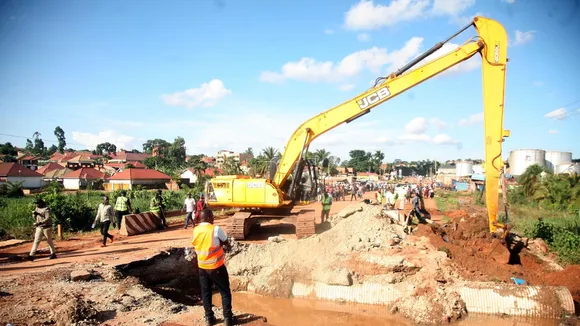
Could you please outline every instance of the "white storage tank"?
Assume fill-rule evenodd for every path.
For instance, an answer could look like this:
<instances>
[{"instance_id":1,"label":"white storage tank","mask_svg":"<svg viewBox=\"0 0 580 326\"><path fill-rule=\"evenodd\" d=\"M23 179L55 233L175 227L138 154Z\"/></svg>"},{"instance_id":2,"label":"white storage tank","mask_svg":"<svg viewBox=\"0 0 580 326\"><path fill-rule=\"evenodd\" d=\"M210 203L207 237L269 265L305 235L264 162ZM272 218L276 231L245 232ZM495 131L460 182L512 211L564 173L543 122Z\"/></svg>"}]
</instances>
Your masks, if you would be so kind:
<instances>
[{"instance_id":1,"label":"white storage tank","mask_svg":"<svg viewBox=\"0 0 580 326\"><path fill-rule=\"evenodd\" d=\"M484 174L485 172L484 166L482 164L472 165L473 173L476 174Z\"/></svg>"},{"instance_id":2,"label":"white storage tank","mask_svg":"<svg viewBox=\"0 0 580 326\"><path fill-rule=\"evenodd\" d=\"M509 156L510 174L515 176L519 176L523 174L529 166L537 164L544 168L546 167L545 160L545 151L537 149L523 149L519 150L511 151Z\"/></svg>"},{"instance_id":3,"label":"white storage tank","mask_svg":"<svg viewBox=\"0 0 580 326\"><path fill-rule=\"evenodd\" d=\"M580 164L576 163L567 163L569 164L564 164L556 165L554 168L554 174L564 174L562 173L569 174L580 174Z\"/></svg>"},{"instance_id":4,"label":"white storage tank","mask_svg":"<svg viewBox=\"0 0 580 326\"><path fill-rule=\"evenodd\" d=\"M471 176L473 173L473 164L470 162L460 162L456 163L456 176L459 177Z\"/></svg>"},{"instance_id":5,"label":"white storage tank","mask_svg":"<svg viewBox=\"0 0 580 326\"><path fill-rule=\"evenodd\" d=\"M555 173L555 168L560 165L563 165L572 163L572 152L552 151L545 151L545 159L546 169L550 172Z\"/></svg>"}]
</instances>

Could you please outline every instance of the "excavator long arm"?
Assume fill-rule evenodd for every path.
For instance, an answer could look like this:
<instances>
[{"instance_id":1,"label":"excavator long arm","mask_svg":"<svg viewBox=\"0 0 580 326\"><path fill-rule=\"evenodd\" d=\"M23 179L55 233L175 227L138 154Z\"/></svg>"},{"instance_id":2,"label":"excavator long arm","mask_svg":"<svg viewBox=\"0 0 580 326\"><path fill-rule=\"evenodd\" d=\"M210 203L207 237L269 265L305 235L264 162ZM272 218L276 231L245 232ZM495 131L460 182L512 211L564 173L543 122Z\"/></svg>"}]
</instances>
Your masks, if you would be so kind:
<instances>
[{"instance_id":1,"label":"excavator long arm","mask_svg":"<svg viewBox=\"0 0 580 326\"><path fill-rule=\"evenodd\" d=\"M328 131L344 123L348 123L367 113L372 109L411 88L447 70L479 53L482 59L484 126L486 185L486 201L491 232L495 232L498 206L498 180L503 167L502 152L503 137L509 136L509 132L503 129L504 96L508 41L506 32L503 26L494 20L482 17L475 17L473 22L444 42L439 43L404 67L387 77L384 82L353 98L310 119L297 128L288 142L272 182L280 189L288 179L304 151L313 140ZM479 36L448 53L410 71L406 71L433 53L445 43L470 26L475 26Z\"/></svg>"}]
</instances>

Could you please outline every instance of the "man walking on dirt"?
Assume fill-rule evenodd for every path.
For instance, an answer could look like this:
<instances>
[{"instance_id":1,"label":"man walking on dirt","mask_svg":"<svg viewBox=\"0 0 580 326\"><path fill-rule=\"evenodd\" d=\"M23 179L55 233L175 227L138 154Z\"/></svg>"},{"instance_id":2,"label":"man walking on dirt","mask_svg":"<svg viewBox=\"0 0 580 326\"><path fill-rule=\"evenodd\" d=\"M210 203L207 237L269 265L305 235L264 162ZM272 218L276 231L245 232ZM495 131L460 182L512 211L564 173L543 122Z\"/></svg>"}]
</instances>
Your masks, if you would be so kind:
<instances>
[{"instance_id":1,"label":"man walking on dirt","mask_svg":"<svg viewBox=\"0 0 580 326\"><path fill-rule=\"evenodd\" d=\"M103 202L99 204L97 212L96 217L92 225L93 230L97 222L100 222L101 226L100 230L103 237L103 242L101 247L106 247L107 238L111 239L112 244L114 239L108 232L112 219L114 215L113 210L109 202L109 197L105 195L103 198Z\"/></svg>"},{"instance_id":2,"label":"man walking on dirt","mask_svg":"<svg viewBox=\"0 0 580 326\"><path fill-rule=\"evenodd\" d=\"M332 203L332 197L325 189L323 190L322 201L321 224L328 220L331 207Z\"/></svg>"},{"instance_id":3,"label":"man walking on dirt","mask_svg":"<svg viewBox=\"0 0 580 326\"><path fill-rule=\"evenodd\" d=\"M123 217L124 216L129 214L129 212L133 212L129 198L126 197L126 191L122 190L119 197L117 197L114 209L115 209L116 217L116 221L118 230L120 230ZM115 227L115 223L113 226Z\"/></svg>"},{"instance_id":4,"label":"man walking on dirt","mask_svg":"<svg viewBox=\"0 0 580 326\"><path fill-rule=\"evenodd\" d=\"M224 325L228 326L233 325L233 318L229 277L225 262L223 246L229 246L227 236L223 230L218 226L213 225L214 218L213 213L210 209L204 209L199 213L200 224L194 228L192 244L196 253L199 271L199 278L202 298L205 315L206 325L212 325L216 322L214 313L212 309L212 285L215 285L221 294L224 320Z\"/></svg>"},{"instance_id":5,"label":"man walking on dirt","mask_svg":"<svg viewBox=\"0 0 580 326\"><path fill-rule=\"evenodd\" d=\"M191 220L193 228L194 226L195 228L195 223L193 219L193 213L195 212L196 208L196 203L194 198L192 198L191 193L187 193L187 197L184 202L184 207L183 205L182 212L186 211L185 212L187 213L184 228L186 230L190 220Z\"/></svg>"},{"instance_id":6,"label":"man walking on dirt","mask_svg":"<svg viewBox=\"0 0 580 326\"><path fill-rule=\"evenodd\" d=\"M30 260L34 260L34 256L37 250L39 244L43 237L45 237L49 246L51 255L50 255L49 259L53 259L57 258L55 251L55 247L52 240L52 220L50 215L50 211L43 199L37 199L36 203L36 207L32 214L33 218L35 218L35 233L34 242L31 250L27 259Z\"/></svg>"},{"instance_id":7,"label":"man walking on dirt","mask_svg":"<svg viewBox=\"0 0 580 326\"><path fill-rule=\"evenodd\" d=\"M412 205L413 207L411 213L410 211L410 215L413 214L417 217L420 223L426 223L426 221L423 217L421 211L420 199L417 193L413 192L411 193L412 201Z\"/></svg>"},{"instance_id":8,"label":"man walking on dirt","mask_svg":"<svg viewBox=\"0 0 580 326\"><path fill-rule=\"evenodd\" d=\"M150 212L157 216L161 221L160 229L161 228L162 229L167 227L167 225L165 217L165 207L162 196L162 191L163 190L159 189L156 194L151 200L150 205Z\"/></svg>"}]
</instances>

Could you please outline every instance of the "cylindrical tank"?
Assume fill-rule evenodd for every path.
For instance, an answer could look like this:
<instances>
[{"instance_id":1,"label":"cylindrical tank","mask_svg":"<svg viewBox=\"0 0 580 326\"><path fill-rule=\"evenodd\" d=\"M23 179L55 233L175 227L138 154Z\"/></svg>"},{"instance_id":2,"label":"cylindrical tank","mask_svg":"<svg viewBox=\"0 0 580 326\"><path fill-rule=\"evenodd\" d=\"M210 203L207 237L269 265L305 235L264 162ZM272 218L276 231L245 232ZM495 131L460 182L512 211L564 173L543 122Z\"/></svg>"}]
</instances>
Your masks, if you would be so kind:
<instances>
[{"instance_id":1,"label":"cylindrical tank","mask_svg":"<svg viewBox=\"0 0 580 326\"><path fill-rule=\"evenodd\" d=\"M523 149L519 150L511 151L509 156L510 174L515 176L519 176L523 174L529 166L536 164L544 168L546 167L545 160L545 151L537 149Z\"/></svg>"},{"instance_id":2,"label":"cylindrical tank","mask_svg":"<svg viewBox=\"0 0 580 326\"><path fill-rule=\"evenodd\" d=\"M572 163L572 152L550 151L545 151L545 159L546 169L550 172L555 173L556 166L561 165L568 164Z\"/></svg>"},{"instance_id":3,"label":"cylindrical tank","mask_svg":"<svg viewBox=\"0 0 580 326\"><path fill-rule=\"evenodd\" d=\"M473 164L470 162L460 162L456 163L456 176L459 177L469 176L473 174Z\"/></svg>"},{"instance_id":4,"label":"cylindrical tank","mask_svg":"<svg viewBox=\"0 0 580 326\"><path fill-rule=\"evenodd\" d=\"M576 163L567 163L569 164L564 164L556 165L554 168L554 174L563 174L561 173L570 174L580 174L580 164Z\"/></svg>"},{"instance_id":5,"label":"cylindrical tank","mask_svg":"<svg viewBox=\"0 0 580 326\"><path fill-rule=\"evenodd\" d=\"M485 172L485 170L482 164L472 165L473 173L476 174L484 174Z\"/></svg>"}]
</instances>

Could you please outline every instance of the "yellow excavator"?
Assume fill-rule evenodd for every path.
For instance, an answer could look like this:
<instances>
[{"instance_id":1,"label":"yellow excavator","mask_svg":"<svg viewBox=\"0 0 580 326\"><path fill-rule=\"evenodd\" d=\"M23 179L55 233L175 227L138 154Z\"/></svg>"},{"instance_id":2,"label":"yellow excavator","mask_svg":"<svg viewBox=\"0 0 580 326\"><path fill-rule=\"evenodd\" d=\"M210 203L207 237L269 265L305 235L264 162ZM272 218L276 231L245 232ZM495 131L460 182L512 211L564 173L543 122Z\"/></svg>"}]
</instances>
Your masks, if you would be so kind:
<instances>
[{"instance_id":1,"label":"yellow excavator","mask_svg":"<svg viewBox=\"0 0 580 326\"><path fill-rule=\"evenodd\" d=\"M499 180L504 164L502 157L502 143L509 135L509 131L503 129L504 97L508 40L504 27L496 21L485 17L475 17L472 22L447 39L437 44L395 72L386 77L379 77L373 87L361 94L306 121L296 129L287 144L279 162L271 162L269 178L252 178L240 175L218 176L208 181L206 186L207 202L210 207L228 207L240 209L230 218L227 230L228 234L237 239L245 239L252 224L262 218L275 218L294 217L297 238L301 238L315 233L315 217L313 211L296 211L305 198L314 198L319 179L316 166L306 159L306 154L311 143L319 136L344 123L349 123L367 114L374 108L409 89L467 60L477 54L481 55L483 81L485 162L486 177L485 181L486 199L490 233L505 233L506 226L497 221ZM415 66L443 47L443 45L472 26L477 30L478 35L452 51L411 70Z\"/></svg>"}]
</instances>

